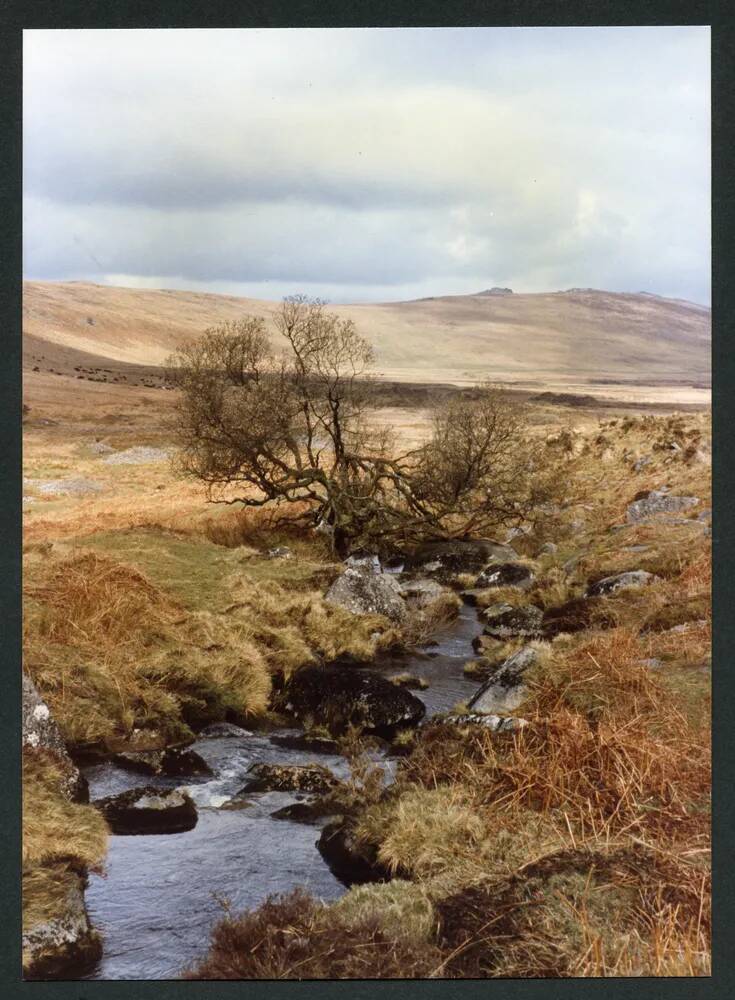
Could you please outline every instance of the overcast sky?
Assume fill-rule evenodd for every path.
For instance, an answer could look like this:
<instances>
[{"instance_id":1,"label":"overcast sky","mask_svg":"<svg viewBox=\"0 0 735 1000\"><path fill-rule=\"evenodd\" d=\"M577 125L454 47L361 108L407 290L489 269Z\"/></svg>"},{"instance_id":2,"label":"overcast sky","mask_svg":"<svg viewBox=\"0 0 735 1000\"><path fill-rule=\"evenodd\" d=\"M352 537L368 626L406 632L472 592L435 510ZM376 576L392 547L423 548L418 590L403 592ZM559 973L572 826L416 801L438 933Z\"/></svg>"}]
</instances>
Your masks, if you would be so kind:
<instances>
[{"instance_id":1,"label":"overcast sky","mask_svg":"<svg viewBox=\"0 0 735 1000\"><path fill-rule=\"evenodd\" d=\"M217 291L275 299L299 290L337 302L396 300L437 294L474 292L496 284L533 292L587 286L618 291L646 291L710 303L710 222L709 29L704 27L645 28L26 31L24 51L25 276L36 278Z\"/></svg>"}]
</instances>

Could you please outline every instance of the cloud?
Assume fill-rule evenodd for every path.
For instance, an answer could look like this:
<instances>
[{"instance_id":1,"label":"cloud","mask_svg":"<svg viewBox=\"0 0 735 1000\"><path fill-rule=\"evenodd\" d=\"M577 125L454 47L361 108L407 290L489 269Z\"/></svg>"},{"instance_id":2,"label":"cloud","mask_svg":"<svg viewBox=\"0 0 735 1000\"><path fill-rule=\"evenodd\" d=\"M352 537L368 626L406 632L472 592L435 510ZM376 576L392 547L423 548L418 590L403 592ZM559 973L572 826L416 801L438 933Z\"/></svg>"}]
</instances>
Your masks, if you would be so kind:
<instances>
[{"instance_id":1,"label":"cloud","mask_svg":"<svg viewBox=\"0 0 735 1000\"><path fill-rule=\"evenodd\" d=\"M529 291L586 284L618 290L649 290L705 301L709 298L709 31L702 28L570 29L397 29L238 31L225 30L25 32L25 271L30 277L103 279L118 274L144 285L154 279L179 287L296 289L328 287L342 301L443 292L506 284Z\"/></svg>"}]
</instances>

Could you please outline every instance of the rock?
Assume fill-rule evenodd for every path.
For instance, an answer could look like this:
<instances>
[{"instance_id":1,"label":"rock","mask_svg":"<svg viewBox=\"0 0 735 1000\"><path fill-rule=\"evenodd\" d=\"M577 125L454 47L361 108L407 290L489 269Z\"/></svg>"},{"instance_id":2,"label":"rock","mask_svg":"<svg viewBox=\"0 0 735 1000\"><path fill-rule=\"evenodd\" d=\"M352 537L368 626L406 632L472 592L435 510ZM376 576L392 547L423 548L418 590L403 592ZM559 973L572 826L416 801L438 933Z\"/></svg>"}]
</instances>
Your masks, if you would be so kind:
<instances>
[{"instance_id":1,"label":"rock","mask_svg":"<svg viewBox=\"0 0 735 1000\"><path fill-rule=\"evenodd\" d=\"M392 877L392 873L378 861L377 848L371 844L366 845L358 843L351 822L347 820L339 820L327 825L322 832L316 846L336 878L346 885L388 881Z\"/></svg>"},{"instance_id":2,"label":"rock","mask_svg":"<svg viewBox=\"0 0 735 1000\"><path fill-rule=\"evenodd\" d=\"M599 598L573 598L561 605L549 608L544 613L542 621L542 629L545 637L551 638L563 633L573 634L593 627L602 628L615 627L616 620Z\"/></svg>"},{"instance_id":3,"label":"rock","mask_svg":"<svg viewBox=\"0 0 735 1000\"><path fill-rule=\"evenodd\" d=\"M328 768L317 764L295 765L282 765L259 762L253 764L248 770L248 778L238 794L271 791L301 791L322 794L332 790L341 784Z\"/></svg>"},{"instance_id":4,"label":"rock","mask_svg":"<svg viewBox=\"0 0 735 1000\"><path fill-rule=\"evenodd\" d=\"M657 581L658 577L644 570L635 570L612 575L599 580L589 586L586 593L587 598L612 594L623 588L635 588L645 586Z\"/></svg>"},{"instance_id":5,"label":"rock","mask_svg":"<svg viewBox=\"0 0 735 1000\"><path fill-rule=\"evenodd\" d=\"M522 564L510 562L491 565L487 567L480 573L475 582L475 588L515 587L523 590L528 589L533 581L534 576L530 568Z\"/></svg>"},{"instance_id":6,"label":"rock","mask_svg":"<svg viewBox=\"0 0 735 1000\"><path fill-rule=\"evenodd\" d=\"M71 759L59 729L48 708L28 675L23 672L22 679L22 744L26 746L47 751L53 754L63 775L62 793L73 801L85 803L89 801L89 791L87 781Z\"/></svg>"},{"instance_id":7,"label":"rock","mask_svg":"<svg viewBox=\"0 0 735 1000\"><path fill-rule=\"evenodd\" d=\"M638 494L627 507L626 518L629 523L639 523L657 515L664 514L676 513L694 506L700 502L699 498L688 496L672 496L663 490L655 490Z\"/></svg>"},{"instance_id":8,"label":"rock","mask_svg":"<svg viewBox=\"0 0 735 1000\"><path fill-rule=\"evenodd\" d=\"M128 751L113 755L112 761L117 765L129 771L150 775L186 776L197 775L210 775L214 773L201 756L194 751L180 748L169 748L165 750L153 751Z\"/></svg>"},{"instance_id":9,"label":"rock","mask_svg":"<svg viewBox=\"0 0 735 1000\"><path fill-rule=\"evenodd\" d=\"M431 579L417 579L412 581L408 581L401 584L401 594L408 603L414 607L421 608L425 607L444 595L453 593L450 589Z\"/></svg>"},{"instance_id":10,"label":"rock","mask_svg":"<svg viewBox=\"0 0 735 1000\"><path fill-rule=\"evenodd\" d=\"M252 736L251 732L237 725L225 722L220 722L208 725L198 733L198 739L223 738L242 738Z\"/></svg>"},{"instance_id":11,"label":"rock","mask_svg":"<svg viewBox=\"0 0 735 1000\"><path fill-rule=\"evenodd\" d=\"M556 544L552 542L548 542L540 547L538 554L539 556L546 555L556 555L558 548Z\"/></svg>"},{"instance_id":12,"label":"rock","mask_svg":"<svg viewBox=\"0 0 735 1000\"><path fill-rule=\"evenodd\" d=\"M580 556L578 555L573 556L564 563L562 568L567 575L571 575L576 569L579 564L580 560Z\"/></svg>"},{"instance_id":13,"label":"rock","mask_svg":"<svg viewBox=\"0 0 735 1000\"><path fill-rule=\"evenodd\" d=\"M478 572L492 560L503 561L511 561L517 558L517 553L509 545L486 539L463 539L459 540L430 542L421 546L404 561L404 572L421 571L446 582L459 574Z\"/></svg>"},{"instance_id":14,"label":"rock","mask_svg":"<svg viewBox=\"0 0 735 1000\"><path fill-rule=\"evenodd\" d=\"M168 790L145 786L94 801L94 805L101 810L113 833L122 835L145 834L171 834L187 831L196 826L198 817L196 807L189 795L177 789Z\"/></svg>"},{"instance_id":15,"label":"rock","mask_svg":"<svg viewBox=\"0 0 735 1000\"><path fill-rule=\"evenodd\" d=\"M398 686L413 689L424 690L428 688L429 684L424 678L418 677L407 672L403 672L389 677L390 682Z\"/></svg>"},{"instance_id":16,"label":"rock","mask_svg":"<svg viewBox=\"0 0 735 1000\"><path fill-rule=\"evenodd\" d=\"M633 465L633 469L636 473L640 472L647 466L651 463L652 459L650 456L641 456L635 461Z\"/></svg>"},{"instance_id":17,"label":"rock","mask_svg":"<svg viewBox=\"0 0 735 1000\"><path fill-rule=\"evenodd\" d=\"M484 632L494 638L505 639L516 637L529 637L540 638L542 634L542 625L543 613L541 609L533 605L520 606L516 607L508 604L498 604L488 608L482 613L486 623Z\"/></svg>"},{"instance_id":18,"label":"rock","mask_svg":"<svg viewBox=\"0 0 735 1000\"><path fill-rule=\"evenodd\" d=\"M331 738L304 733L291 735L275 735L270 737L270 742L287 749L304 750L310 753L317 754L339 755L340 751L338 742Z\"/></svg>"},{"instance_id":19,"label":"rock","mask_svg":"<svg viewBox=\"0 0 735 1000\"><path fill-rule=\"evenodd\" d=\"M279 698L279 706L296 717L308 728L323 724L335 735L342 734L351 724L381 735L390 735L398 728L416 725L426 713L424 703L404 689L396 686L377 672L329 666L316 666L299 669L289 680Z\"/></svg>"},{"instance_id":20,"label":"rock","mask_svg":"<svg viewBox=\"0 0 735 1000\"><path fill-rule=\"evenodd\" d=\"M372 614L381 615L398 624L405 618L407 609L401 593L400 585L392 574L376 574L369 570L348 567L328 589L325 600L329 603L343 608L351 613L363 615Z\"/></svg>"},{"instance_id":21,"label":"rock","mask_svg":"<svg viewBox=\"0 0 735 1000\"><path fill-rule=\"evenodd\" d=\"M380 559L376 554L369 555L353 555L348 557L345 561L345 565L352 568L361 569L376 574L382 574L382 569Z\"/></svg>"},{"instance_id":22,"label":"rock","mask_svg":"<svg viewBox=\"0 0 735 1000\"><path fill-rule=\"evenodd\" d=\"M279 546L267 551L267 558L272 559L289 559L293 557L292 550L286 546Z\"/></svg>"},{"instance_id":23,"label":"rock","mask_svg":"<svg viewBox=\"0 0 735 1000\"><path fill-rule=\"evenodd\" d=\"M512 711L520 705L526 697L527 689L521 680L527 669L537 662L538 654L531 646L525 646L506 660L498 669L493 672L468 703L468 708L472 714L493 714Z\"/></svg>"},{"instance_id":24,"label":"rock","mask_svg":"<svg viewBox=\"0 0 735 1000\"><path fill-rule=\"evenodd\" d=\"M454 714L431 720L436 723L463 726L469 725L482 727L494 732L515 732L529 724L526 719L509 716L503 717L493 714L484 714L466 713L464 714Z\"/></svg>"},{"instance_id":25,"label":"rock","mask_svg":"<svg viewBox=\"0 0 735 1000\"><path fill-rule=\"evenodd\" d=\"M55 908L55 915L44 921L34 924L23 933L22 941L23 957L23 976L25 980L66 979L77 979L89 971L102 955L102 945L100 936L91 926L84 898L87 877L67 869L59 871L58 878L62 885L63 898Z\"/></svg>"},{"instance_id":26,"label":"rock","mask_svg":"<svg viewBox=\"0 0 735 1000\"><path fill-rule=\"evenodd\" d=\"M341 820L341 810L327 797L321 797L309 802L299 801L282 807L270 814L271 818L309 824L316 824L328 817L335 820L338 816Z\"/></svg>"}]
</instances>

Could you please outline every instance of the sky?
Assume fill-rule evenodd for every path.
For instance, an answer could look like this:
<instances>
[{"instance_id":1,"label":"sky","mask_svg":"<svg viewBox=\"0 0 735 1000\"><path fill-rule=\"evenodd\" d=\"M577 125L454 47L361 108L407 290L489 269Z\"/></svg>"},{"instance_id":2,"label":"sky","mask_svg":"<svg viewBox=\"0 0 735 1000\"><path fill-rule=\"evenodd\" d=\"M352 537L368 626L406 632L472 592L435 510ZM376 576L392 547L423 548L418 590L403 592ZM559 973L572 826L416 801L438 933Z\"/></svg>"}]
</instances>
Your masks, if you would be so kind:
<instances>
[{"instance_id":1,"label":"sky","mask_svg":"<svg viewBox=\"0 0 735 1000\"><path fill-rule=\"evenodd\" d=\"M24 273L26 278L218 292L272 299L299 291L335 302L396 301L432 295L473 293L496 285L527 293L588 286L613 291L644 291L710 304L710 76L708 27L562 28L49 30L24 32Z\"/></svg>"}]
</instances>

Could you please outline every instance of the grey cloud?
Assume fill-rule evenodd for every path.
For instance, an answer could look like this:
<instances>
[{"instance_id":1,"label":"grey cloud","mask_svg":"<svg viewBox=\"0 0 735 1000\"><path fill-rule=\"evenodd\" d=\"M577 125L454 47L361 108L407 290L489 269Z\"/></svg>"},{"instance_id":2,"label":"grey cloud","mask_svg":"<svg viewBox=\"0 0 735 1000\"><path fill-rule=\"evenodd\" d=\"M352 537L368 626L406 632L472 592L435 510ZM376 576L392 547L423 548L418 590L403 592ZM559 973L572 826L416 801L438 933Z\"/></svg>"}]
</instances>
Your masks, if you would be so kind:
<instances>
[{"instance_id":1,"label":"grey cloud","mask_svg":"<svg viewBox=\"0 0 735 1000\"><path fill-rule=\"evenodd\" d=\"M698 28L633 29L466 29L255 32L26 32L25 85L25 263L28 276L54 278L127 276L128 282L166 281L214 288L326 287L343 300L466 291L498 282L529 291L583 284L620 290L641 288L706 301L709 295L709 150L708 29Z\"/></svg>"}]
</instances>

